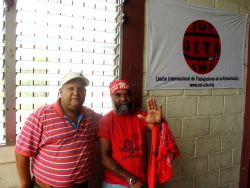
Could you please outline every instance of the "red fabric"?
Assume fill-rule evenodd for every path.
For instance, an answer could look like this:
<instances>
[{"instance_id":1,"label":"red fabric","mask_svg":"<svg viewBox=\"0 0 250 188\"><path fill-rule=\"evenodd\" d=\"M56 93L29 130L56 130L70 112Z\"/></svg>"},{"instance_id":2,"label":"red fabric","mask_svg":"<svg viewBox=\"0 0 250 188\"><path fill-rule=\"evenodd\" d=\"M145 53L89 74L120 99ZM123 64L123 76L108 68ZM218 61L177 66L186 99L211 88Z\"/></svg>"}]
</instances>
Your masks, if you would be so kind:
<instances>
[{"instance_id":1,"label":"red fabric","mask_svg":"<svg viewBox=\"0 0 250 188\"><path fill-rule=\"evenodd\" d=\"M156 183L163 183L168 181L172 176L172 160L176 158L180 155L180 153L173 136L167 122L163 122L161 126L154 125L152 128L152 141L151 146L150 159L148 167L148 188L155 188Z\"/></svg>"},{"instance_id":2,"label":"red fabric","mask_svg":"<svg viewBox=\"0 0 250 188\"><path fill-rule=\"evenodd\" d=\"M137 117L137 114L129 115L116 115L114 111L111 111L102 118L99 122L98 133L97 132L98 137L104 138L110 141L112 148L111 157L123 167L140 180L144 183L147 183L147 172L148 152L147 131L148 131L146 123L144 121ZM128 182L116 176L108 170L104 169L104 180L109 183L118 184L128 186Z\"/></svg>"},{"instance_id":3,"label":"red fabric","mask_svg":"<svg viewBox=\"0 0 250 188\"><path fill-rule=\"evenodd\" d=\"M115 80L111 82L109 87L110 89L110 94L111 96L115 93L120 90L126 90L130 89L130 86L127 80Z\"/></svg>"}]
</instances>

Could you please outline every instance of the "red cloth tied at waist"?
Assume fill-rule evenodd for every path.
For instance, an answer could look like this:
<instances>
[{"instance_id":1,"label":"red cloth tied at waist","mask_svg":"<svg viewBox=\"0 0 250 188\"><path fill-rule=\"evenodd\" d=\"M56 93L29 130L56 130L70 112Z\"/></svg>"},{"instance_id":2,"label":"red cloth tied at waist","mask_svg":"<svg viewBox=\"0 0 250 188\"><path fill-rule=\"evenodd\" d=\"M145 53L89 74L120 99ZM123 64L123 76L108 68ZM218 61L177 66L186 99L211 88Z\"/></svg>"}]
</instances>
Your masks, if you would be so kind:
<instances>
[{"instance_id":1,"label":"red cloth tied at waist","mask_svg":"<svg viewBox=\"0 0 250 188\"><path fill-rule=\"evenodd\" d=\"M169 127L167 122L163 122L160 126L158 125L153 125L152 130L152 141L151 146L150 159L148 167L148 188L155 188L157 182L158 183L164 183L168 181L172 176L172 160L180 156L180 153L174 138Z\"/></svg>"}]
</instances>

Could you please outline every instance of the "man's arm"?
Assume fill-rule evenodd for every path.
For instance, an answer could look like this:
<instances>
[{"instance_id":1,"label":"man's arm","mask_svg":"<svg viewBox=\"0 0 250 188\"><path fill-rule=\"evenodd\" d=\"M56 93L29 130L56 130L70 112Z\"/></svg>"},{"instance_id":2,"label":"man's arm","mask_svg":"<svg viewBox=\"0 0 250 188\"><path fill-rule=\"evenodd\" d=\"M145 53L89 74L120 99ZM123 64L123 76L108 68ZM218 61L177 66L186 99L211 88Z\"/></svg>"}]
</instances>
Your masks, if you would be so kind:
<instances>
[{"instance_id":1,"label":"man's arm","mask_svg":"<svg viewBox=\"0 0 250 188\"><path fill-rule=\"evenodd\" d=\"M20 188L30 188L32 184L31 176L30 171L30 161L29 157L24 156L17 152L15 152L16 160L16 164L19 177L20 181Z\"/></svg>"},{"instance_id":2,"label":"man's arm","mask_svg":"<svg viewBox=\"0 0 250 188\"><path fill-rule=\"evenodd\" d=\"M130 178L134 177L133 176L133 174L131 174L126 170L122 167L115 161L111 158L111 144L108 140L103 138L99 138L100 148L101 159L103 166L113 173L114 175L119 177L128 182L129 182ZM141 180L137 180L135 184L133 185L130 186L132 187L141 187L144 185L139 181Z\"/></svg>"}]
</instances>

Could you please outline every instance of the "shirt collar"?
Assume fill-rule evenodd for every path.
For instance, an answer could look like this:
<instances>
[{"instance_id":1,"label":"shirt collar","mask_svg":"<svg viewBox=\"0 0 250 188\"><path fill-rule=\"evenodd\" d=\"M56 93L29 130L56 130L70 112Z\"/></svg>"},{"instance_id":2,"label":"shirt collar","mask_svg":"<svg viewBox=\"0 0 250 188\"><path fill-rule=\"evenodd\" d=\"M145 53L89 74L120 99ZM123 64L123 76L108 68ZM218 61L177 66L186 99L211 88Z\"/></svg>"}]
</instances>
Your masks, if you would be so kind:
<instances>
[{"instance_id":1,"label":"shirt collar","mask_svg":"<svg viewBox=\"0 0 250 188\"><path fill-rule=\"evenodd\" d=\"M60 105L60 101L61 97L59 98L58 98L56 102L53 104L52 105L55 110L59 115L64 116L64 114ZM82 105L80 110L82 114L83 113L84 115L84 108Z\"/></svg>"}]
</instances>

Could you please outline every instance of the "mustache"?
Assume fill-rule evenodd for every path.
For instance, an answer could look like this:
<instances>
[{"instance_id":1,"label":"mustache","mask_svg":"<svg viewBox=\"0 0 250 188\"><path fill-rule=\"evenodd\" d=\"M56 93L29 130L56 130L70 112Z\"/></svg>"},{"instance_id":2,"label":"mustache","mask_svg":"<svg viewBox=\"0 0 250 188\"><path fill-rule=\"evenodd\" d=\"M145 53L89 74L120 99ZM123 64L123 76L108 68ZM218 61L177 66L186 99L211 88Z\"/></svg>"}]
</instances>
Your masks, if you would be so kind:
<instances>
[{"instance_id":1,"label":"mustache","mask_svg":"<svg viewBox=\"0 0 250 188\"><path fill-rule=\"evenodd\" d=\"M119 104L122 105L129 105L130 103L126 101L123 101Z\"/></svg>"},{"instance_id":2,"label":"mustache","mask_svg":"<svg viewBox=\"0 0 250 188\"><path fill-rule=\"evenodd\" d=\"M71 100L82 100L79 98L71 98Z\"/></svg>"},{"instance_id":3,"label":"mustache","mask_svg":"<svg viewBox=\"0 0 250 188\"><path fill-rule=\"evenodd\" d=\"M129 102L124 101L118 104L114 104L116 112L121 115L123 115L128 114L132 112L132 104Z\"/></svg>"}]
</instances>

